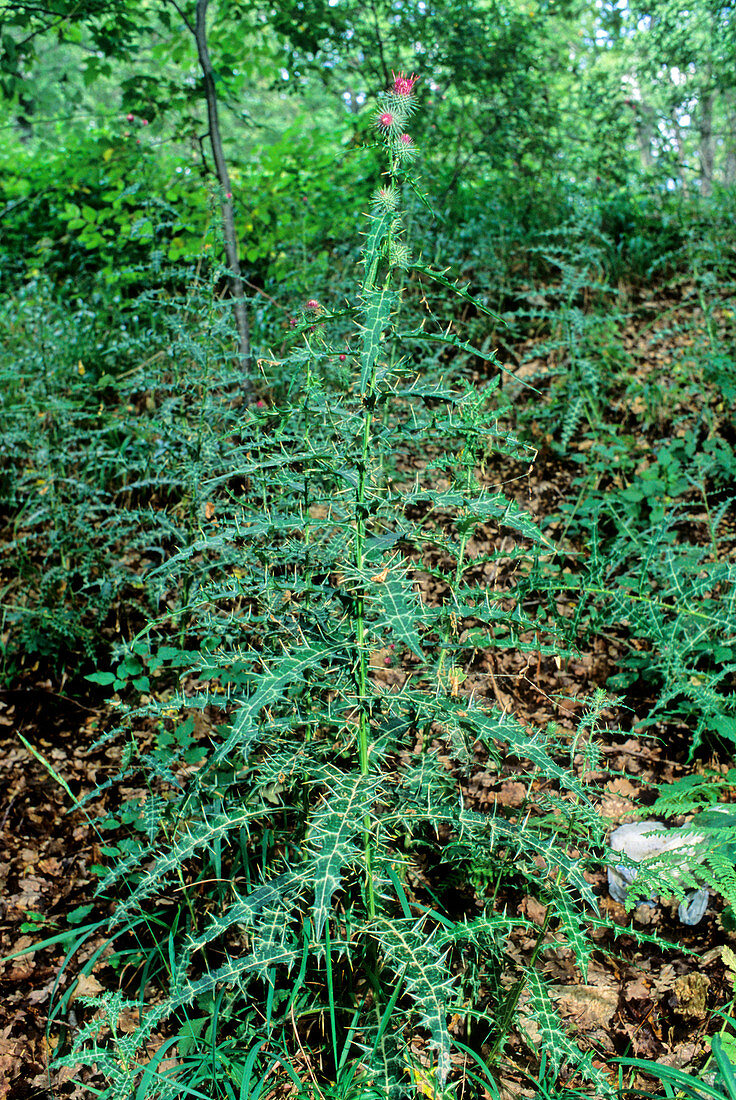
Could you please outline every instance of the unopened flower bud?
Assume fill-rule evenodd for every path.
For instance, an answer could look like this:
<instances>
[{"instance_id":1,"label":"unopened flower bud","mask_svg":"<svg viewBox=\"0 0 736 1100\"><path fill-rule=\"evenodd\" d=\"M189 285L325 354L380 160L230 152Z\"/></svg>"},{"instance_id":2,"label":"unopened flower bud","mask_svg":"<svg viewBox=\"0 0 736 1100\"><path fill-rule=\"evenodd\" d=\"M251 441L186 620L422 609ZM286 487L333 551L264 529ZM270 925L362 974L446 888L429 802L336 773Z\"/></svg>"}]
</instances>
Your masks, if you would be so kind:
<instances>
[{"instance_id":1,"label":"unopened flower bud","mask_svg":"<svg viewBox=\"0 0 736 1100\"><path fill-rule=\"evenodd\" d=\"M405 160L411 160L416 154L417 150L414 142L411 136L407 133L402 133L396 141L394 148L400 159Z\"/></svg>"},{"instance_id":2,"label":"unopened flower bud","mask_svg":"<svg viewBox=\"0 0 736 1100\"><path fill-rule=\"evenodd\" d=\"M374 194L373 203L379 210L389 213L394 211L398 208L399 198L399 194L397 188L392 185L388 186L382 187Z\"/></svg>"}]
</instances>

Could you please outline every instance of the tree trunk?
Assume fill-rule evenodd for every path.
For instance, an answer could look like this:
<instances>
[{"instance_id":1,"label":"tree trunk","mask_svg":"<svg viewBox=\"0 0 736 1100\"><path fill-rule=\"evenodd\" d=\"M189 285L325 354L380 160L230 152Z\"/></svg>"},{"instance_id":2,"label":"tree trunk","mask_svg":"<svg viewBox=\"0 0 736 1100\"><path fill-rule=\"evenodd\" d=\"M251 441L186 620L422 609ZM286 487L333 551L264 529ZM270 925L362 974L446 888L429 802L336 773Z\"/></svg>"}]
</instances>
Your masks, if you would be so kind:
<instances>
[{"instance_id":1,"label":"tree trunk","mask_svg":"<svg viewBox=\"0 0 736 1100\"><path fill-rule=\"evenodd\" d=\"M685 157L682 130L678 119L676 110L673 110L670 120L670 124L673 132L677 166L676 170L678 179L683 195L688 194L688 187L684 169L685 165Z\"/></svg>"},{"instance_id":2,"label":"tree trunk","mask_svg":"<svg viewBox=\"0 0 736 1100\"><path fill-rule=\"evenodd\" d=\"M701 194L709 197L712 193L714 166L713 114L715 96L712 85L712 65L708 62L705 73L705 80L702 91L699 97L697 126L699 138L699 147Z\"/></svg>"},{"instance_id":3,"label":"tree trunk","mask_svg":"<svg viewBox=\"0 0 736 1100\"><path fill-rule=\"evenodd\" d=\"M714 93L710 92L701 97L698 126L699 136L700 168L701 182L701 192L705 197L712 194L714 163L714 152L712 126L714 97Z\"/></svg>"},{"instance_id":4,"label":"tree trunk","mask_svg":"<svg viewBox=\"0 0 736 1100\"><path fill-rule=\"evenodd\" d=\"M197 0L194 31L199 61L203 76L208 115L209 135L217 177L222 192L221 206L224 241L234 313L238 333L239 355L242 364L245 395L250 400L253 396L253 386L250 373L250 335L244 288L241 271L230 180L220 132L215 81L207 43L206 16L209 0Z\"/></svg>"},{"instance_id":5,"label":"tree trunk","mask_svg":"<svg viewBox=\"0 0 736 1100\"><path fill-rule=\"evenodd\" d=\"M723 170L723 181L728 187L736 181L736 92L732 89L724 93L724 115L725 137L724 141L725 151Z\"/></svg>"},{"instance_id":6,"label":"tree trunk","mask_svg":"<svg viewBox=\"0 0 736 1100\"><path fill-rule=\"evenodd\" d=\"M655 132L655 114L653 108L643 102L635 103L635 114L637 137L640 149L642 166L646 169L652 168L654 164L653 143Z\"/></svg>"}]
</instances>

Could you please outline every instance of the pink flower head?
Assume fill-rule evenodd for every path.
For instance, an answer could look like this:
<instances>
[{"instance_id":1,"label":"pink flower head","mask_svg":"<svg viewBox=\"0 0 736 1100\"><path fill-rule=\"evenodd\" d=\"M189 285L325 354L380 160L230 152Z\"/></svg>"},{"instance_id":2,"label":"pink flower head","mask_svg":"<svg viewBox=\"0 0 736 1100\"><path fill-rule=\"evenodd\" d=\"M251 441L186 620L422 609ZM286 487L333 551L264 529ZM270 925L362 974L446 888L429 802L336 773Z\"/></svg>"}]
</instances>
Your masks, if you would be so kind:
<instances>
[{"instance_id":1,"label":"pink flower head","mask_svg":"<svg viewBox=\"0 0 736 1100\"><path fill-rule=\"evenodd\" d=\"M407 76L403 73L397 74L391 72L394 79L393 90L394 94L401 97L408 97L413 95L413 90L418 78L416 75Z\"/></svg>"},{"instance_id":2,"label":"pink flower head","mask_svg":"<svg viewBox=\"0 0 736 1100\"><path fill-rule=\"evenodd\" d=\"M399 141L403 146L413 146L413 140L411 136L407 133L400 134Z\"/></svg>"},{"instance_id":3,"label":"pink flower head","mask_svg":"<svg viewBox=\"0 0 736 1100\"><path fill-rule=\"evenodd\" d=\"M225 198L229 200L232 199L232 194L231 192L227 192L225 195Z\"/></svg>"},{"instance_id":4,"label":"pink flower head","mask_svg":"<svg viewBox=\"0 0 736 1100\"><path fill-rule=\"evenodd\" d=\"M320 312L322 308L318 301L314 299L309 299L305 305L305 309L317 312Z\"/></svg>"},{"instance_id":5,"label":"pink flower head","mask_svg":"<svg viewBox=\"0 0 736 1100\"><path fill-rule=\"evenodd\" d=\"M389 111L383 111L378 115L377 122L380 129L389 130L395 125L395 116Z\"/></svg>"},{"instance_id":6,"label":"pink flower head","mask_svg":"<svg viewBox=\"0 0 736 1100\"><path fill-rule=\"evenodd\" d=\"M259 400L255 403L258 408L262 408L265 407L265 403L263 400Z\"/></svg>"},{"instance_id":7,"label":"pink flower head","mask_svg":"<svg viewBox=\"0 0 736 1100\"><path fill-rule=\"evenodd\" d=\"M347 358L347 356L343 353L342 353L338 356L339 360L339 361L344 362Z\"/></svg>"},{"instance_id":8,"label":"pink flower head","mask_svg":"<svg viewBox=\"0 0 736 1100\"><path fill-rule=\"evenodd\" d=\"M144 118L144 119L141 120L141 124L144 126L146 126L149 124L148 120Z\"/></svg>"},{"instance_id":9,"label":"pink flower head","mask_svg":"<svg viewBox=\"0 0 736 1100\"><path fill-rule=\"evenodd\" d=\"M126 115L126 120L130 123L134 121L134 116L131 112Z\"/></svg>"}]
</instances>

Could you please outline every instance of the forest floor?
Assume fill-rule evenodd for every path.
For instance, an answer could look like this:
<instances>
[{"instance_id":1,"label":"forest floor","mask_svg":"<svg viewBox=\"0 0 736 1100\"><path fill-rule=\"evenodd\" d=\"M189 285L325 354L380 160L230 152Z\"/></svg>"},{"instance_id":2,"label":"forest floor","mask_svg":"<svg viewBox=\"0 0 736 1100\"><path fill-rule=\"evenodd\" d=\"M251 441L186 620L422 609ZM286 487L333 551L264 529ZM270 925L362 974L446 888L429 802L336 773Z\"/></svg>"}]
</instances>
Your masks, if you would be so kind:
<instances>
[{"instance_id":1,"label":"forest floor","mask_svg":"<svg viewBox=\"0 0 736 1100\"><path fill-rule=\"evenodd\" d=\"M114 712L31 670L23 679L0 694L0 884L0 1100L91 1095L69 1069L48 1080L47 1062L63 1027L75 1027L74 998L126 986L127 974L110 966L102 927L90 933L70 966L65 965L74 927L105 916L96 906L94 866L104 862L104 841L84 813L70 808L70 797L49 772L53 769L78 799L115 773L123 746L113 741L89 751L98 734L114 723ZM602 872L596 879L602 912L621 932L593 931L596 948L584 985L568 949L546 951L543 965L559 1008L580 1045L604 1068L624 1054L680 1067L702 1064L708 1034L719 1028L715 1012L733 1002L734 992L721 950L736 939L719 920L719 902L713 898L705 918L695 928L681 925L674 904L640 907L632 914L612 900ZM573 659L563 664L551 658L495 650L484 667L485 692L529 726L574 729L586 700L617 668L609 638L598 636ZM655 786L703 765L686 763L686 745L677 748L638 726L635 704L623 734L614 730L620 715L610 712L611 735L601 741L603 765L585 779L598 790L602 815L612 826L635 819L655 799ZM642 375L661 376L674 353L665 333L678 330L677 310L688 312L688 329L697 318L697 303L669 298L632 312L624 337ZM505 486L542 523L568 489L577 468L543 448L531 474ZM494 800L508 806L521 805L526 789L514 778L498 787L480 763L464 787L468 805L489 809ZM48 1010L73 983L80 964L98 954L89 975L77 981L66 1018L47 1030ZM91 818L137 793L115 788L86 807ZM509 1098L534 1094L511 1070L502 1083ZM526 916L541 925L545 910L531 898L517 902ZM534 938L521 932L513 948L520 960L532 954ZM641 943L627 929L656 932L668 943ZM534 340L516 351L527 372L534 363ZM58 942L31 952L32 945L56 937ZM520 1044L516 1049L521 1066L526 1057ZM622 422L631 415L622 405ZM197 733L207 738L206 724Z\"/></svg>"}]
</instances>

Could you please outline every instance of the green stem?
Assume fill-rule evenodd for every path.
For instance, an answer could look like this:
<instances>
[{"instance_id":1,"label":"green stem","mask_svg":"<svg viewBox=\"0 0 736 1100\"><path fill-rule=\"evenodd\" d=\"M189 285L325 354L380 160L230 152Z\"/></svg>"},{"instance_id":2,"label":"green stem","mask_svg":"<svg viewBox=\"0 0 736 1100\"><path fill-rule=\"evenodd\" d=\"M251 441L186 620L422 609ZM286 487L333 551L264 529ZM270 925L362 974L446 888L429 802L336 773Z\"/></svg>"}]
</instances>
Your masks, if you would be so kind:
<instances>
[{"instance_id":1,"label":"green stem","mask_svg":"<svg viewBox=\"0 0 736 1100\"><path fill-rule=\"evenodd\" d=\"M355 622L358 668L359 712L358 746L361 774L367 776L369 768L369 741L370 727L368 701L368 671L365 638L365 595L361 590L355 598ZM372 418L370 410L365 409L361 456L359 461L358 484L356 494L356 544L355 559L358 572L363 569L366 537L365 502L366 477ZM363 842L366 876L366 887L369 918L373 919L376 914L375 893L372 870L372 840L370 814L365 814L363 821Z\"/></svg>"},{"instance_id":2,"label":"green stem","mask_svg":"<svg viewBox=\"0 0 736 1100\"><path fill-rule=\"evenodd\" d=\"M369 461L376 392L375 354L373 355L370 376L364 380L361 396L363 415L363 425L356 492L355 535L356 539L355 556L356 571L360 575L364 567L367 532L367 496ZM361 774L367 777L369 770L370 734L370 718L368 662L366 645L365 592L362 586L354 598L354 613L359 705L358 751ZM366 880L366 896L369 919L376 916L376 897L373 876L373 838L370 812L363 817L363 844ZM381 240L375 239L366 260L363 293L365 298L376 287L381 253ZM392 230L390 220L384 234L387 253L390 257ZM385 277L385 286L388 291L392 278L390 260ZM396 165L391 161L389 175L393 179Z\"/></svg>"},{"instance_id":3,"label":"green stem","mask_svg":"<svg viewBox=\"0 0 736 1100\"><path fill-rule=\"evenodd\" d=\"M328 998L332 1044L333 1046L333 1056L336 1067L338 1065L339 1055L337 1036L335 1006L333 980L332 957L330 935L329 918L325 923L325 958Z\"/></svg>"}]
</instances>

